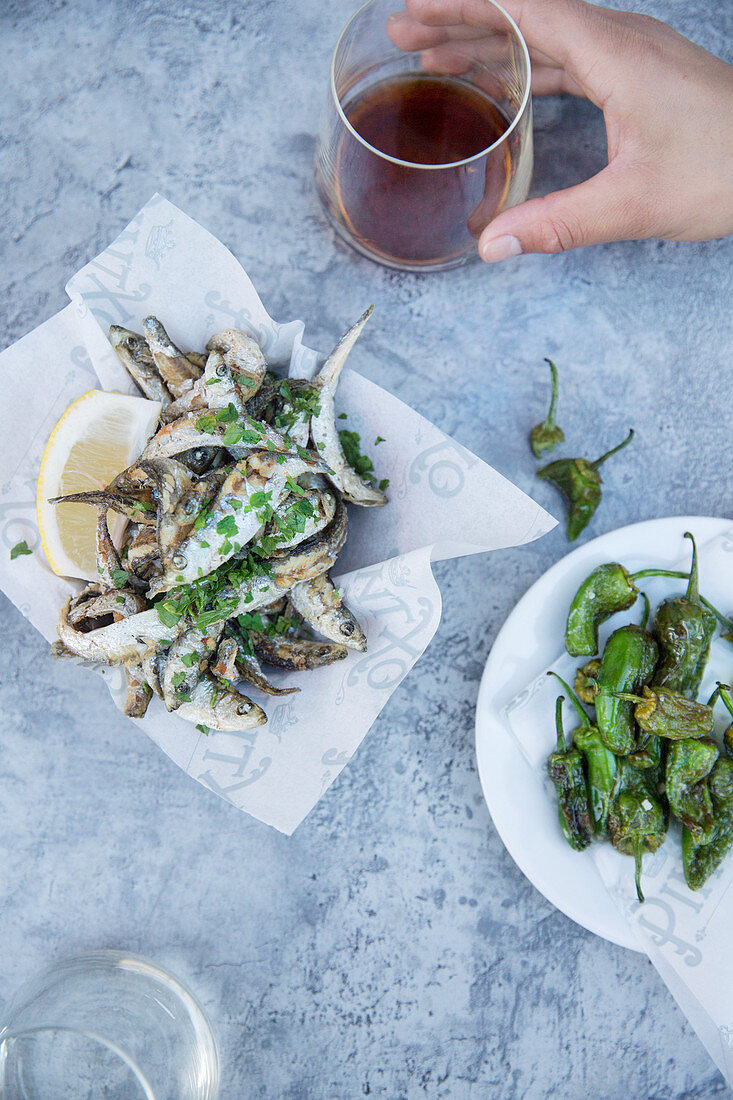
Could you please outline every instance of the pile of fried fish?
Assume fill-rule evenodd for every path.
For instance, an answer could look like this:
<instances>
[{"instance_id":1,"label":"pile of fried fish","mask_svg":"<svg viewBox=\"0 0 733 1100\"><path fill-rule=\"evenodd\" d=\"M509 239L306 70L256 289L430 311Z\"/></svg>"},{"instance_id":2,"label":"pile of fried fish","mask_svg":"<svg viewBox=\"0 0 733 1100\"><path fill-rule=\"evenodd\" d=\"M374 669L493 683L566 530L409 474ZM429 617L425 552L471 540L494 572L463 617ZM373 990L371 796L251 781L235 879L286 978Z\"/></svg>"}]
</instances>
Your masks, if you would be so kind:
<instances>
[{"instance_id":1,"label":"pile of fried fish","mask_svg":"<svg viewBox=\"0 0 733 1100\"><path fill-rule=\"evenodd\" d=\"M371 307L340 340L313 381L279 378L269 371L261 347L246 332L230 329L213 334L204 353L181 352L154 316L143 320L143 335L112 325L109 337L120 359L144 395L162 404L159 426L134 464L119 474L104 490L62 496L54 502L82 502L98 509L96 532L97 576L62 607L54 653L95 664L124 666L128 685L125 714L142 718L154 693L167 707L202 730L246 730L267 722L265 711L244 693L248 684L269 696L288 694L300 688L272 685L262 665L297 671L321 667L367 647L365 634L328 575L348 533L346 502L363 506L384 506L386 482L378 487L370 473L360 473L346 460L333 400L344 363L371 311ZM115 547L107 527L109 511L128 518L120 548Z\"/></svg>"}]
</instances>

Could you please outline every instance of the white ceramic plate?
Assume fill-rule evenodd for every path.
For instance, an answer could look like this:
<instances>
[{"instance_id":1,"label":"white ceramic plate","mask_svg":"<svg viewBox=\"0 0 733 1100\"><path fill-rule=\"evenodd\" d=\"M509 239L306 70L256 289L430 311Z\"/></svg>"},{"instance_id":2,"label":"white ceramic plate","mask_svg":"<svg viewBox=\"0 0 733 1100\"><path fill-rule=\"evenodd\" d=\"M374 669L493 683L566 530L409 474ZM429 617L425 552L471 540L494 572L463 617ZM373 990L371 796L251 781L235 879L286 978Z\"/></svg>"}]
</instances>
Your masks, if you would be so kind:
<instances>
[{"instance_id":1,"label":"white ceramic plate","mask_svg":"<svg viewBox=\"0 0 733 1100\"><path fill-rule=\"evenodd\" d=\"M531 768L510 730L504 712L508 704L562 653L567 608L580 582L598 564L619 560L633 571L647 566L672 567L690 552L682 534L691 529L699 545L731 528L731 519L704 517L672 517L639 523L608 533L574 550L545 573L521 599L501 629L486 663L479 691L476 716L476 743L478 767L484 795L496 829L517 865L541 893L564 914L592 932L622 946L639 951L631 930L608 898L589 851L577 854L564 842L541 776Z\"/></svg>"}]
</instances>

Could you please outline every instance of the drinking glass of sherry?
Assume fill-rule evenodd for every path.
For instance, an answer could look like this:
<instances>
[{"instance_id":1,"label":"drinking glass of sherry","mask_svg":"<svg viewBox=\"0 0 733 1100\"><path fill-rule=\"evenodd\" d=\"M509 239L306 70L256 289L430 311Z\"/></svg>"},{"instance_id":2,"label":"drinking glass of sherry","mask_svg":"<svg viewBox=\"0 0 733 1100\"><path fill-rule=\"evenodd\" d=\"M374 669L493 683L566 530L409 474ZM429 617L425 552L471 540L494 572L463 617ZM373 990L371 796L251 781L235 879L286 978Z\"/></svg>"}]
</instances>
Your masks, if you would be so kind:
<instances>
[{"instance_id":1,"label":"drinking glass of sherry","mask_svg":"<svg viewBox=\"0 0 733 1100\"><path fill-rule=\"evenodd\" d=\"M456 42L450 74L425 70L420 51L401 51L386 33L387 18L395 11L396 0L368 0L348 22L337 43L331 63L329 96L321 125L316 156L316 183L325 211L338 234L365 256L389 267L405 270L437 271L463 264L476 255L476 239L487 223L502 210L526 199L532 170L532 122L530 90L530 62L527 47L513 19L497 4L490 4L494 13L492 42L482 44L482 61L471 56L471 41Z\"/></svg>"}]
</instances>

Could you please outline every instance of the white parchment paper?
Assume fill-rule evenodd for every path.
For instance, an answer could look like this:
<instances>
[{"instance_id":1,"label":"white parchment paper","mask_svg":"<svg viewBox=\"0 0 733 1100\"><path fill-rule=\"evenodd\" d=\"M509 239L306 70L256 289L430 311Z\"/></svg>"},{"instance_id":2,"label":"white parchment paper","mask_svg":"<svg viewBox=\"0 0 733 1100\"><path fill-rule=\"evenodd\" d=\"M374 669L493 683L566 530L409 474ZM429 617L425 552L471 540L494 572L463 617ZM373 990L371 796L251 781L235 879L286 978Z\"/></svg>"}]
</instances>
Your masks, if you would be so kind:
<instances>
[{"instance_id":1,"label":"white parchment paper","mask_svg":"<svg viewBox=\"0 0 733 1100\"><path fill-rule=\"evenodd\" d=\"M339 386L339 405L349 416L344 425L359 432L380 478L390 478L389 504L381 509L351 509L347 544L337 567L338 583L367 633L368 649L329 667L289 677L302 688L299 694L275 699L252 694L268 713L268 724L252 731L204 735L153 700L140 726L187 773L238 807L289 835L300 823L355 752L376 716L427 646L440 621L441 603L429 561L529 542L550 530L556 521L506 479L385 390L347 368ZM172 204L156 194L110 246L68 281L69 306L0 355L5 400L0 411L0 454L5 481L0 490L0 586L29 620L52 641L58 610L72 586L52 573L40 548L35 516L35 486L41 454L51 429L68 404L90 388L137 392L106 339L110 323L138 330L147 314L159 315L176 344L199 351L213 332L229 326L245 329L259 341L272 368L296 376L311 377L322 358L302 343L303 322L276 323L266 312L245 272L224 245ZM124 698L122 669L102 670L118 706ZM35 552L10 563L8 548L24 537ZM344 331L356 319L343 318ZM378 309L369 326L379 325ZM358 344L350 362L358 362ZM386 442L370 446L378 435Z\"/></svg>"},{"instance_id":2,"label":"white parchment paper","mask_svg":"<svg viewBox=\"0 0 733 1100\"><path fill-rule=\"evenodd\" d=\"M693 893L686 885L682 867L680 827L673 824L666 842L656 854L645 856L643 867L644 904L639 904L634 887L633 860L616 852L608 843L592 846L594 860L609 894L609 900L624 914L638 939L729 1084L733 1087L733 889L733 851L702 889ZM561 686L544 672L506 708L507 721L529 763L544 775L547 756L554 746L554 704ZM702 592L717 607L725 612L731 607L733 567L733 528L698 548ZM728 642L716 637L699 696L702 700L710 696L718 679L729 683L733 674L733 650ZM644 579L644 588L653 606L671 592L684 591L684 582L666 579ZM584 663L565 654L550 667L571 684L578 664ZM720 743L723 729L731 722L721 705L716 714L716 735ZM624 616L616 616L601 628L601 646L609 633L624 621ZM625 615L626 621L638 621L640 604ZM683 570L689 569L689 553L672 568ZM573 729L569 706L566 712L566 729ZM547 778L547 798L555 797Z\"/></svg>"}]
</instances>

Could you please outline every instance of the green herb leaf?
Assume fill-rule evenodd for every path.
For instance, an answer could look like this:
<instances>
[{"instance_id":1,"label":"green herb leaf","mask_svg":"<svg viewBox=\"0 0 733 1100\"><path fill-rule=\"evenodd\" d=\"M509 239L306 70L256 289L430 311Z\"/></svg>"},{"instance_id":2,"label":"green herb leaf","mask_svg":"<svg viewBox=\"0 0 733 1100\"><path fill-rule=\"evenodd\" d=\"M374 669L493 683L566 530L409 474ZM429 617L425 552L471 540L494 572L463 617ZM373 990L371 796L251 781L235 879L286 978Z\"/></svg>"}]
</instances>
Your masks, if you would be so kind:
<instances>
[{"instance_id":1,"label":"green herb leaf","mask_svg":"<svg viewBox=\"0 0 733 1100\"><path fill-rule=\"evenodd\" d=\"M380 491L385 492L387 488L388 488L390 484L390 480L387 478L380 480L378 487L379 487Z\"/></svg>"},{"instance_id":2,"label":"green herb leaf","mask_svg":"<svg viewBox=\"0 0 733 1100\"><path fill-rule=\"evenodd\" d=\"M185 667L190 668L197 662L197 656L195 652L183 654L181 656L181 660Z\"/></svg>"},{"instance_id":3,"label":"green herb leaf","mask_svg":"<svg viewBox=\"0 0 733 1100\"><path fill-rule=\"evenodd\" d=\"M216 414L216 421L220 423L232 423L238 419L238 412L234 404L230 402L224 409L220 409Z\"/></svg>"},{"instance_id":4,"label":"green herb leaf","mask_svg":"<svg viewBox=\"0 0 733 1100\"><path fill-rule=\"evenodd\" d=\"M237 524L234 515L227 515L217 523L216 530L218 534L223 535L229 538L236 536L238 532Z\"/></svg>"},{"instance_id":5,"label":"green herb leaf","mask_svg":"<svg viewBox=\"0 0 733 1100\"><path fill-rule=\"evenodd\" d=\"M195 422L195 428L199 431L209 433L215 431L216 425L216 417L210 414L199 416Z\"/></svg>"},{"instance_id":6,"label":"green herb leaf","mask_svg":"<svg viewBox=\"0 0 733 1100\"><path fill-rule=\"evenodd\" d=\"M194 727L201 733L208 736L210 729L209 727L203 724L198 724Z\"/></svg>"},{"instance_id":7,"label":"green herb leaf","mask_svg":"<svg viewBox=\"0 0 733 1100\"><path fill-rule=\"evenodd\" d=\"M227 425L222 437L222 442L224 446L234 445L241 441L244 434L244 429L239 424L231 423Z\"/></svg>"},{"instance_id":8,"label":"green herb leaf","mask_svg":"<svg viewBox=\"0 0 733 1100\"><path fill-rule=\"evenodd\" d=\"M378 435L375 440L375 446L385 441L384 437L382 437Z\"/></svg>"},{"instance_id":9,"label":"green herb leaf","mask_svg":"<svg viewBox=\"0 0 733 1100\"><path fill-rule=\"evenodd\" d=\"M28 546L26 540L21 540L12 547L10 551L10 560L14 560L20 556L31 555L32 551Z\"/></svg>"},{"instance_id":10,"label":"green herb leaf","mask_svg":"<svg viewBox=\"0 0 733 1100\"><path fill-rule=\"evenodd\" d=\"M171 627L176 625L181 617L182 611L177 609L173 600L168 599L160 602L155 605L159 618L164 625Z\"/></svg>"},{"instance_id":11,"label":"green herb leaf","mask_svg":"<svg viewBox=\"0 0 733 1100\"><path fill-rule=\"evenodd\" d=\"M115 587L119 589L124 587L127 583L130 577L130 572L122 569L112 569L111 576Z\"/></svg>"}]
</instances>

